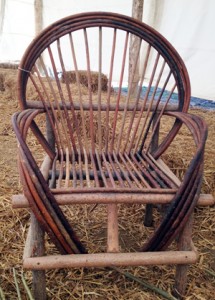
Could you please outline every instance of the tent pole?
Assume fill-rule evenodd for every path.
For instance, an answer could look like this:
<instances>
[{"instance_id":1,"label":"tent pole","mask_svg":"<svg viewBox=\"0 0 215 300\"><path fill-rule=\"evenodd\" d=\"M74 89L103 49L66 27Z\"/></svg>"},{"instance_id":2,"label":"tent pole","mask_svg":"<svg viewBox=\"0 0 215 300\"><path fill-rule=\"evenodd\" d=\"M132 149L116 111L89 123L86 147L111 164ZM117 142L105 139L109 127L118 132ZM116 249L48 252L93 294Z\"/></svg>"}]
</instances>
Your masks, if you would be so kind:
<instances>
[{"instance_id":1,"label":"tent pole","mask_svg":"<svg viewBox=\"0 0 215 300\"><path fill-rule=\"evenodd\" d=\"M35 0L34 3L35 19L35 35L37 35L43 28L43 0Z\"/></svg>"}]
</instances>

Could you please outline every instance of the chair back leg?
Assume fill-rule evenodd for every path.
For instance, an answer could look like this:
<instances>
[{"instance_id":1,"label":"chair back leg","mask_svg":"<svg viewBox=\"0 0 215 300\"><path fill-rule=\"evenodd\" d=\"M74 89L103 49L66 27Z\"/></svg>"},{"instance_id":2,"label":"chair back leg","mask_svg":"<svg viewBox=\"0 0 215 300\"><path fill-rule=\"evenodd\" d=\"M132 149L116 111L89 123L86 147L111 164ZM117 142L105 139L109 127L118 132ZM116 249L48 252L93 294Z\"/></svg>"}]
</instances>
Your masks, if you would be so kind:
<instances>
[{"instance_id":1,"label":"chair back leg","mask_svg":"<svg viewBox=\"0 0 215 300\"><path fill-rule=\"evenodd\" d=\"M188 263L184 265L177 265L176 268L175 280L175 284L173 292L174 296L178 299L182 299L185 294L186 289L187 285L187 272L189 267ZM192 238L193 218L193 213L189 218L186 224L180 234L178 238L178 250L187 251L192 250Z\"/></svg>"}]
</instances>

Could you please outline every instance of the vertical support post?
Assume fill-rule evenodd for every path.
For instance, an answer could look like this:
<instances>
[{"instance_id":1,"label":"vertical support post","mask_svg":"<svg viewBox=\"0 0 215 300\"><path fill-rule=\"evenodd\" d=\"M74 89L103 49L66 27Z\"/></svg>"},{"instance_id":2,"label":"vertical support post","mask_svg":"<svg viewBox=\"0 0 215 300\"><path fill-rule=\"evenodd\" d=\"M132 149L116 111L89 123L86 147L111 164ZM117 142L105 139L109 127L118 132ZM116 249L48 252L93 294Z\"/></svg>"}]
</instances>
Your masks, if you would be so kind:
<instances>
[{"instance_id":1,"label":"vertical support post","mask_svg":"<svg viewBox=\"0 0 215 300\"><path fill-rule=\"evenodd\" d=\"M47 139L50 145L53 150L55 149L55 138L53 129L49 120L48 116L46 114L46 133Z\"/></svg>"},{"instance_id":2,"label":"vertical support post","mask_svg":"<svg viewBox=\"0 0 215 300\"><path fill-rule=\"evenodd\" d=\"M178 265L176 266L175 285L173 291L173 295L178 299L183 299L183 298L185 294L187 283L187 273L189 265L185 264L187 265ZM181 251L187 251L191 250L192 226L193 228L193 212L180 234L178 238L178 249Z\"/></svg>"},{"instance_id":3,"label":"vertical support post","mask_svg":"<svg viewBox=\"0 0 215 300\"><path fill-rule=\"evenodd\" d=\"M31 242L30 249L32 249L30 255L31 257L42 256L45 254L44 232L44 231L35 217L33 213L31 213L31 229L30 236L31 234L30 240ZM36 300L46 300L46 288L45 271L43 270L37 271L39 270L33 270L32 273L33 277L32 281L32 285L34 298Z\"/></svg>"},{"instance_id":4,"label":"vertical support post","mask_svg":"<svg viewBox=\"0 0 215 300\"><path fill-rule=\"evenodd\" d=\"M35 18L35 35L39 34L41 31L43 27L43 1L41 0L34 0L34 4Z\"/></svg>"},{"instance_id":5,"label":"vertical support post","mask_svg":"<svg viewBox=\"0 0 215 300\"><path fill-rule=\"evenodd\" d=\"M110 252L115 252L113 253L119 252L119 247L118 228L118 209L117 204L113 203L114 204L108 204L107 206L108 214L107 233L107 251Z\"/></svg>"},{"instance_id":6,"label":"vertical support post","mask_svg":"<svg viewBox=\"0 0 215 300\"><path fill-rule=\"evenodd\" d=\"M145 214L144 219L144 225L147 227L152 227L153 223L153 204L146 204Z\"/></svg>"},{"instance_id":7,"label":"vertical support post","mask_svg":"<svg viewBox=\"0 0 215 300\"><path fill-rule=\"evenodd\" d=\"M153 224L153 204L147 204L146 207L145 215L144 220L144 225L147 227L151 227ZM156 130L152 139L150 149L152 153L157 149L159 141L159 127L161 126L157 126ZM155 125L158 117L158 114L155 114L152 123L153 121L153 125L152 127L153 129Z\"/></svg>"},{"instance_id":8,"label":"vertical support post","mask_svg":"<svg viewBox=\"0 0 215 300\"><path fill-rule=\"evenodd\" d=\"M136 58L138 54L139 42L138 38L134 35L131 35L129 49L129 77L128 82L131 83L131 97L135 97L135 94L137 90L138 84L140 79L139 70L139 59L137 65L132 82L131 82L131 76L133 68L134 67ZM133 0L132 5L132 17L138 20L142 21L143 12L144 0Z\"/></svg>"},{"instance_id":9,"label":"vertical support post","mask_svg":"<svg viewBox=\"0 0 215 300\"><path fill-rule=\"evenodd\" d=\"M118 223L118 209L117 204L113 203L111 204L107 204L107 252L111 252L114 253L119 252L119 242ZM107 179L107 183L111 184L109 183L109 179Z\"/></svg>"}]
</instances>

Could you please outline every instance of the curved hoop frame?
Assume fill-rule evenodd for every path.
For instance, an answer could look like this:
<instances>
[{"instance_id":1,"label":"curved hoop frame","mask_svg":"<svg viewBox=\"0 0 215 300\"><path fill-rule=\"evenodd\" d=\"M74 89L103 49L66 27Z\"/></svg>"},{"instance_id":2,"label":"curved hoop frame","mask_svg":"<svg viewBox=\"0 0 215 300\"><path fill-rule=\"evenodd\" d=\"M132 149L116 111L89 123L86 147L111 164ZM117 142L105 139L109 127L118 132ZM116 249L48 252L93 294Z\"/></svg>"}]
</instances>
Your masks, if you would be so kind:
<instances>
[{"instance_id":1,"label":"curved hoop frame","mask_svg":"<svg viewBox=\"0 0 215 300\"><path fill-rule=\"evenodd\" d=\"M18 79L18 94L21 107L25 112L15 115L13 121L16 134L21 146L20 155L23 162L21 170L23 174L24 182L28 188L29 197L33 206L32 193L42 208L47 207L45 213L51 213L56 224L49 220L45 220L46 231L50 231L60 251L69 253L68 248L73 253L86 252L72 230L57 204L55 198L36 165L33 157L28 149L25 141L27 129L29 125L52 161L54 171L56 171L56 162L62 163L59 177L63 177L63 163L72 164L74 168L78 164L86 163L86 172L85 176L89 182L91 176L96 183L92 190L96 193L96 189L105 187L107 193L117 191L118 186L114 182L115 178L123 188L133 187L132 179L139 189L138 194L148 188L152 190L156 188L162 190L166 186L171 189L176 187L169 177L161 172L154 162L168 147L176 135L182 124L186 125L193 135L197 150L185 176L184 181L177 191L172 204L165 218L143 250L148 251L161 250L167 247L185 223L194 208L200 190L203 162L204 145L207 131L204 122L197 117L188 117L186 113L189 107L190 97L190 86L189 77L185 66L180 56L171 44L159 33L145 24L129 17L113 13L95 12L69 16L54 23L41 32L32 42L27 49L20 64ZM114 128L109 151L101 147L101 103L93 104L90 84L89 47L86 29L95 28L110 28L114 30L114 39L116 29L125 32L125 45L128 45L129 35L133 35L146 42L151 47L157 51L156 64L153 69L152 82L160 55L170 70L168 79L172 76L176 83L170 94L170 98L176 85L178 93L178 106L175 112L168 111L166 106L158 110L159 100L155 106L154 112L152 102L146 110L146 99L141 102L142 107L138 111L139 99L129 111L128 100L125 107L121 109L125 117L122 126L116 153L114 147L115 137L121 92L112 108L114 116L111 126ZM85 110L82 104L76 109L71 96L70 103L65 101L50 45L56 42L60 62L63 71L65 71L59 39L79 30L83 30L85 41L88 80L89 104ZM43 89L44 94L49 98L36 63L46 49L50 55L60 102L46 104L41 91L36 84L37 78ZM41 112L46 112L56 139L56 152L50 147L34 121L34 117ZM153 137L159 129L160 123L163 116L169 116L173 118L173 125L160 144L151 151ZM121 145L121 137L124 130L125 119L128 111L134 114L130 120L129 132L135 132L130 141L128 136L127 141L132 144L123 156L119 150ZM86 140L85 130L82 137L79 136L80 128L78 121L84 117L89 117L91 143L89 149L84 149L81 139ZM42 106L38 108L36 100L33 106L27 98L26 93L29 77L32 81L34 86L42 100ZM98 116L100 131L100 138L97 152L97 141L93 130L96 112ZM62 120L63 139L68 145L64 147L58 134L58 117ZM110 97L109 102L102 112L109 114L110 108ZM71 92L67 77L66 86L69 97ZM139 142L135 143L136 133L140 129ZM136 112L140 113L133 128L132 123L136 116ZM150 143L144 148L144 144L149 135ZM54 90L50 79L47 75L49 87ZM101 82L97 97L101 99ZM144 111L147 110L145 121L142 120ZM80 119L78 120L78 108L82 114ZM92 173L89 172L88 163L91 163ZM115 42L113 42L112 55L115 50ZM125 62L125 47L122 61ZM164 182L159 186L162 175ZM81 166L79 176L83 177ZM108 133L104 142L108 143ZM99 44L101 49L101 39L99 35ZM89 121L82 122L83 127ZM150 84L146 98L149 96ZM110 120L108 115L106 127ZM32 182L28 173L32 174ZM104 178L106 173L109 181ZM80 179L82 188L83 178ZM39 207L35 206L35 213ZM98 78L101 79L101 70ZM123 180L127 181L124 186ZM36 79L32 79L34 74Z\"/></svg>"},{"instance_id":2,"label":"curved hoop frame","mask_svg":"<svg viewBox=\"0 0 215 300\"><path fill-rule=\"evenodd\" d=\"M190 101L190 83L187 71L183 61L178 53L172 45L158 32L144 23L141 22L130 17L114 13L100 12L93 12L91 13L86 13L69 16L58 21L49 26L38 35L32 42L27 49L20 64L20 69L18 82L19 90L19 97L22 108L27 108L27 105L25 95L25 89L28 77L28 72L30 72L36 60L46 47L50 45L50 44L66 34L81 29L92 27L108 27L120 29L135 35L146 41L158 51L165 59L169 65L171 70L173 70L175 79L178 85L178 89L180 101L180 105L179 110L185 112L188 110Z\"/></svg>"}]
</instances>

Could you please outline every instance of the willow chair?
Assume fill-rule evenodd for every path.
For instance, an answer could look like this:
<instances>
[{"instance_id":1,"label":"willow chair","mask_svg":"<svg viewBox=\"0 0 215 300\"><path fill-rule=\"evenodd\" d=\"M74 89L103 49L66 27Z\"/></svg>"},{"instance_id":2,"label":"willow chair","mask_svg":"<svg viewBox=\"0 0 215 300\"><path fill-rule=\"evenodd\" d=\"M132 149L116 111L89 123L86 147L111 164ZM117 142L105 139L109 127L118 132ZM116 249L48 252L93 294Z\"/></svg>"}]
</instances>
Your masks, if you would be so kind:
<instances>
[{"instance_id":1,"label":"willow chair","mask_svg":"<svg viewBox=\"0 0 215 300\"><path fill-rule=\"evenodd\" d=\"M126 16L112 13L93 12L70 16L56 22L41 32L28 47L19 66L18 85L18 94L21 110L13 116L13 126L18 140L20 175L25 195L14 198L15 207L30 207L37 229L31 230L27 240L23 263L25 268L35 270L43 270L53 268L74 267L176 264L184 266L177 268L178 277L176 287L179 293L184 292L185 275L181 275L186 268L186 264L196 262L198 257L191 240L191 216L199 197L203 170L203 158L207 129L203 120L196 116L187 114L190 100L190 84L188 74L184 64L178 53L164 37L145 24ZM103 253L88 253L87 244L82 242L78 232L74 231L60 206L60 205L90 204L95 206L102 204L107 205L107 251ZM120 204L126 205L137 203L146 211L145 224L151 223L153 208L159 204L169 206L151 237L143 241L139 252L120 252L117 209ZM162 154L167 151L183 123L191 133L195 146L192 159L182 181L178 179L161 159ZM34 230L45 231L62 255L40 256ZM167 249L177 236L179 250L171 251ZM129 46L133 42L133 53L129 60ZM168 130L162 130L165 123L169 124ZM31 131L38 141L33 143ZM40 161L45 156L41 167ZM127 90L123 88L127 82ZM35 244L32 248L32 238Z\"/></svg>"}]
</instances>

